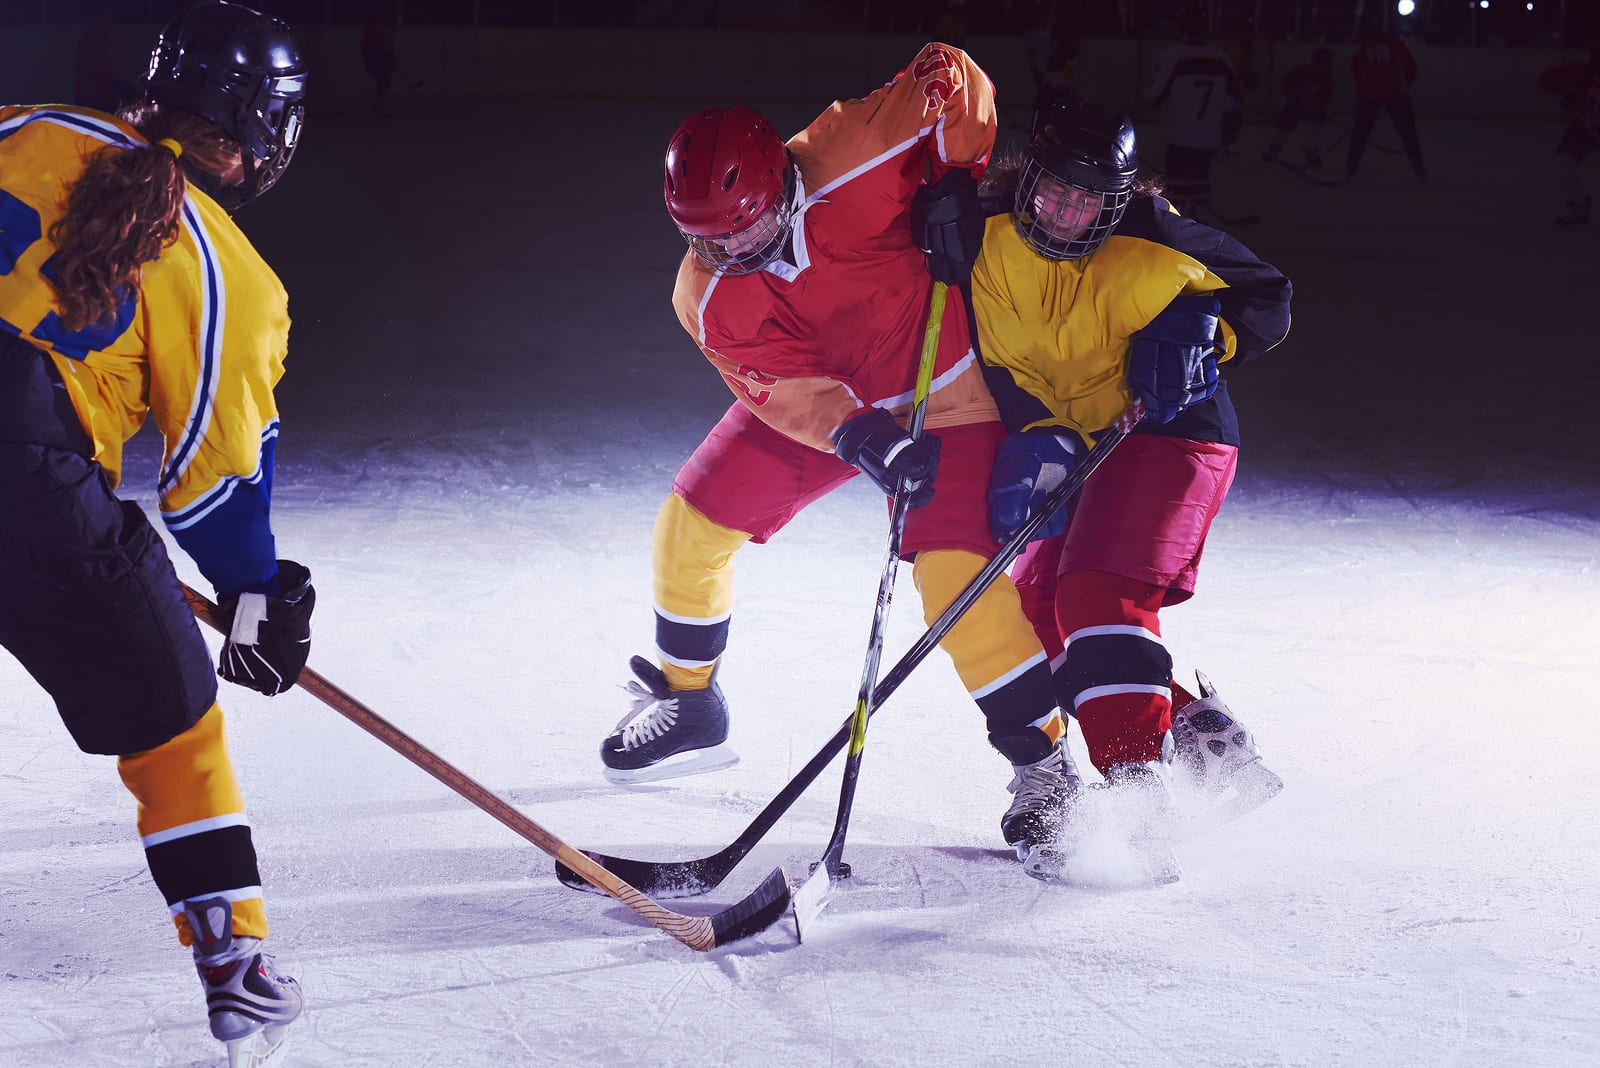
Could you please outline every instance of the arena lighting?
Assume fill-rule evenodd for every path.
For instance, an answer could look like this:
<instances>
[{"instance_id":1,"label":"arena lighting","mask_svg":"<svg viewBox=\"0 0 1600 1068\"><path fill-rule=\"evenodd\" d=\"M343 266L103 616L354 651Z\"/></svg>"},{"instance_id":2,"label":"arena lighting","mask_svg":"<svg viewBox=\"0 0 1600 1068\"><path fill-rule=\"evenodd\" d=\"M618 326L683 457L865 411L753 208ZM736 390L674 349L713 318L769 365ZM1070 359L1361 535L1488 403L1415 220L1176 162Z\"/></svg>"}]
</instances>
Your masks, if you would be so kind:
<instances>
[{"instance_id":1,"label":"arena lighting","mask_svg":"<svg viewBox=\"0 0 1600 1068\"><path fill-rule=\"evenodd\" d=\"M1399 0L1397 7L1398 14L1403 17L1411 15L1415 10L1415 5L1414 0Z\"/></svg>"}]
</instances>

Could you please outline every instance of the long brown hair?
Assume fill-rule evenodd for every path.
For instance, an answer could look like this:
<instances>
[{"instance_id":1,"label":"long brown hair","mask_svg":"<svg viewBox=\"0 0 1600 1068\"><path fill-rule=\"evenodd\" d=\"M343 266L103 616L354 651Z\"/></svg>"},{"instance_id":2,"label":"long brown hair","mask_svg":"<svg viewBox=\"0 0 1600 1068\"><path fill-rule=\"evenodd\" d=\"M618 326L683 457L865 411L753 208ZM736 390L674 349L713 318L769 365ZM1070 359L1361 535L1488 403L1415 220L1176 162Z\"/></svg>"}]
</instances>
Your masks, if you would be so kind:
<instances>
[{"instance_id":1,"label":"long brown hair","mask_svg":"<svg viewBox=\"0 0 1600 1068\"><path fill-rule=\"evenodd\" d=\"M126 148L110 144L97 152L69 192L65 214L51 226L50 237L57 247L51 275L67 330L114 323L120 301L139 283L140 268L176 241L187 180L177 155L156 141L167 137L183 147L183 158L202 171L219 175L238 157L238 146L214 124L185 112L164 110L154 103L139 103L126 108L119 114L149 140L150 144Z\"/></svg>"}]
</instances>

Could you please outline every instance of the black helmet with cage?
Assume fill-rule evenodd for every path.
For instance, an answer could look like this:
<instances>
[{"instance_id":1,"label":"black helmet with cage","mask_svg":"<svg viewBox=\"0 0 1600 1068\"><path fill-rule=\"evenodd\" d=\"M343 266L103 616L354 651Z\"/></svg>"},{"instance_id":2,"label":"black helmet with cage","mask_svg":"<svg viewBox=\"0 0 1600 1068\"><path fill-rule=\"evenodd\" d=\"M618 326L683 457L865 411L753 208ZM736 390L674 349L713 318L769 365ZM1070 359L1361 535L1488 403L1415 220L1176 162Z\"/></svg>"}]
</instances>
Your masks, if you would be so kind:
<instances>
[{"instance_id":1,"label":"black helmet with cage","mask_svg":"<svg viewBox=\"0 0 1600 1068\"><path fill-rule=\"evenodd\" d=\"M1074 260L1090 255L1104 243L1121 220L1134 191L1139 166L1134 128L1128 117L1104 111L1078 97L1070 97L1040 110L1035 117L1030 146L1016 190L1012 216L1016 231L1035 251L1052 260Z\"/></svg>"},{"instance_id":2,"label":"black helmet with cage","mask_svg":"<svg viewBox=\"0 0 1600 1068\"><path fill-rule=\"evenodd\" d=\"M230 209L251 201L271 187L285 171L296 148L303 121L307 63L291 29L285 22L227 0L197 0L178 13L165 27L151 56L143 86L145 98L159 105L197 115L213 123L241 146L244 176L242 185L219 190L199 175L208 191Z\"/></svg>"}]
</instances>

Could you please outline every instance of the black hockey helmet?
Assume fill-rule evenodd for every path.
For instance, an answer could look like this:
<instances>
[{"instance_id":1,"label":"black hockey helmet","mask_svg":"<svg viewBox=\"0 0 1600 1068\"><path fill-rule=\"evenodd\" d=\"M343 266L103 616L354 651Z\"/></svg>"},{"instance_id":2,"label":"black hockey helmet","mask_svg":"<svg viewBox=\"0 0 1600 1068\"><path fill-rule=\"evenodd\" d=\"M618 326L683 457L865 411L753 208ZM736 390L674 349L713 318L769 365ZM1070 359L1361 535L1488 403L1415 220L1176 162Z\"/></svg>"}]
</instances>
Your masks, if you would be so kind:
<instances>
[{"instance_id":1,"label":"black hockey helmet","mask_svg":"<svg viewBox=\"0 0 1600 1068\"><path fill-rule=\"evenodd\" d=\"M1091 254L1111 235L1131 199L1139 166L1134 128L1127 116L1105 112L1079 97L1068 97L1040 110L1035 116L1029 152L1020 177L1013 206L1013 222L1019 234L1040 254L1056 260L1075 260Z\"/></svg>"},{"instance_id":2,"label":"black hockey helmet","mask_svg":"<svg viewBox=\"0 0 1600 1068\"><path fill-rule=\"evenodd\" d=\"M197 0L174 17L165 27L151 57L143 85L145 98L159 105L195 114L217 125L241 146L245 178L242 186L218 191L226 207L237 207L259 196L278 180L294 153L303 121L307 63L290 27L282 21L227 0Z\"/></svg>"}]
</instances>

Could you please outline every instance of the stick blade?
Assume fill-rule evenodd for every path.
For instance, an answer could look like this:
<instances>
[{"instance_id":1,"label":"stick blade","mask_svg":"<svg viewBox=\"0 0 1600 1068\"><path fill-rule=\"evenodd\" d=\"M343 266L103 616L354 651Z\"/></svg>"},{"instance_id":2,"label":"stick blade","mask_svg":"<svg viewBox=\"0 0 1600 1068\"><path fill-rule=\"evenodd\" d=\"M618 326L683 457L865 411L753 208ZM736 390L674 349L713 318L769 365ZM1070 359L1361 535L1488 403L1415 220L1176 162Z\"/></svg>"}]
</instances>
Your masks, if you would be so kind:
<instances>
[{"instance_id":1,"label":"stick blade","mask_svg":"<svg viewBox=\"0 0 1600 1068\"><path fill-rule=\"evenodd\" d=\"M754 891L738 903L710 917L714 933L713 945L719 946L748 937L768 928L788 912L791 901L791 890L787 875L779 866L773 870Z\"/></svg>"},{"instance_id":2,"label":"stick blade","mask_svg":"<svg viewBox=\"0 0 1600 1068\"><path fill-rule=\"evenodd\" d=\"M654 862L629 859L586 850L585 855L646 895L666 899L698 896L715 889L744 855L743 850L731 858L722 854L694 860ZM567 865L556 861L556 874L559 881L569 888L604 895L604 890L594 886Z\"/></svg>"},{"instance_id":3,"label":"stick blade","mask_svg":"<svg viewBox=\"0 0 1600 1068\"><path fill-rule=\"evenodd\" d=\"M816 922L831 898L834 881L826 863L818 863L805 882L793 891L792 901L797 940L803 943L814 930Z\"/></svg>"}]
</instances>

